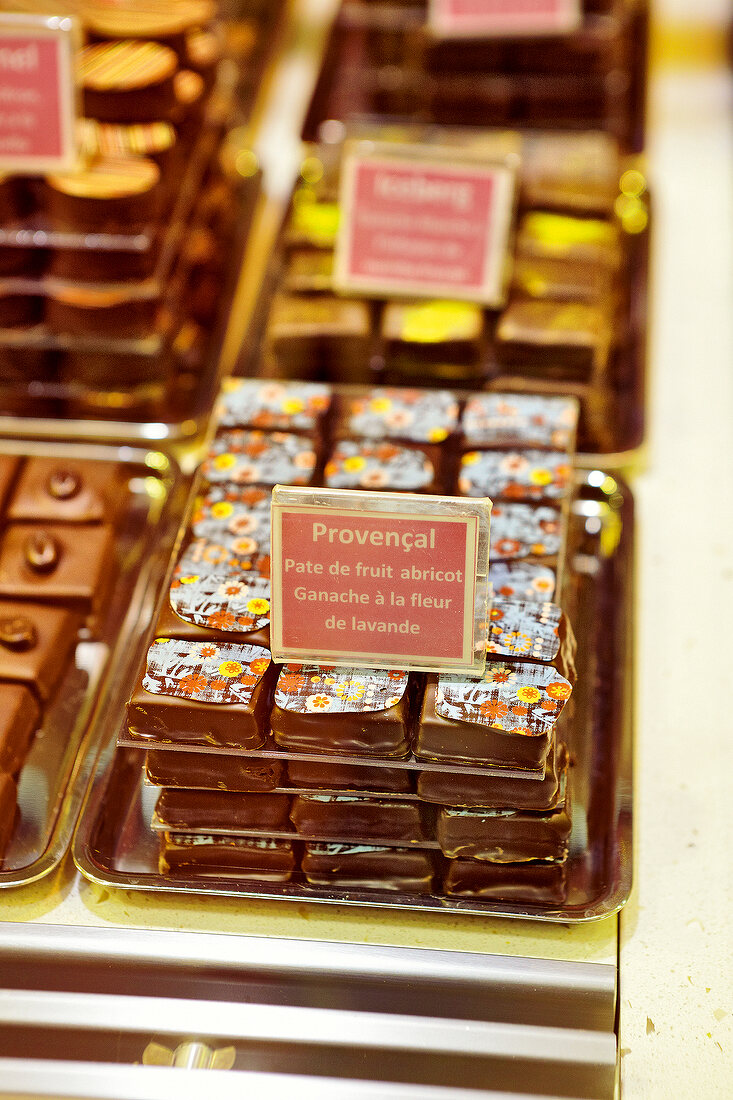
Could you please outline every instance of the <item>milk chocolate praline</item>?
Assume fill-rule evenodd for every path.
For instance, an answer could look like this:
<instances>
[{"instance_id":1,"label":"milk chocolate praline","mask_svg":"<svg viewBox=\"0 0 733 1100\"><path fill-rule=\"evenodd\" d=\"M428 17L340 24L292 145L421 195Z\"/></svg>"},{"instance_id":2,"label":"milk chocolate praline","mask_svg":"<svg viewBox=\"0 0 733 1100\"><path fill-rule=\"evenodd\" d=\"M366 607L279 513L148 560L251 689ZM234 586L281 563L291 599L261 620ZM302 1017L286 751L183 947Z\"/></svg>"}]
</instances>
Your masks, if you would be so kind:
<instances>
[{"instance_id":1,"label":"milk chocolate praline","mask_svg":"<svg viewBox=\"0 0 733 1100\"><path fill-rule=\"evenodd\" d=\"M169 828L203 832L209 829L221 829L235 832L239 829L261 829L265 835L270 830L288 830L289 797L284 794L238 792L165 788L161 793L156 804L155 822Z\"/></svg>"},{"instance_id":2,"label":"milk chocolate praline","mask_svg":"<svg viewBox=\"0 0 733 1100\"><path fill-rule=\"evenodd\" d=\"M242 792L268 792L280 785L284 767L282 761L266 759L252 759L243 755L227 755L216 753L179 752L175 750L149 750L146 754L146 774L149 781L158 786Z\"/></svg>"},{"instance_id":3,"label":"milk chocolate praline","mask_svg":"<svg viewBox=\"0 0 733 1100\"><path fill-rule=\"evenodd\" d=\"M162 204L161 171L153 161L143 157L101 157L83 171L64 174L53 174L46 177L49 218L54 229L75 232L102 232L114 234L128 234L141 231L160 216Z\"/></svg>"},{"instance_id":4,"label":"milk chocolate praline","mask_svg":"<svg viewBox=\"0 0 733 1100\"><path fill-rule=\"evenodd\" d=\"M159 42L125 39L91 44L82 49L79 64L79 75L83 90L85 116L107 122L146 122L169 118L175 107L174 77L178 66L178 58L174 51Z\"/></svg>"},{"instance_id":5,"label":"milk chocolate praline","mask_svg":"<svg viewBox=\"0 0 733 1100\"><path fill-rule=\"evenodd\" d=\"M307 880L312 885L353 889L370 889L416 893L429 893L432 887L433 865L431 853L417 849L371 845L309 842L305 844L301 866Z\"/></svg>"},{"instance_id":6,"label":"milk chocolate praline","mask_svg":"<svg viewBox=\"0 0 733 1100\"><path fill-rule=\"evenodd\" d=\"M257 882L287 882L296 868L296 858L293 844L290 840L243 837L224 834L214 835L199 832L183 833L164 832L160 840L159 870L161 874L186 874L230 877Z\"/></svg>"}]
</instances>

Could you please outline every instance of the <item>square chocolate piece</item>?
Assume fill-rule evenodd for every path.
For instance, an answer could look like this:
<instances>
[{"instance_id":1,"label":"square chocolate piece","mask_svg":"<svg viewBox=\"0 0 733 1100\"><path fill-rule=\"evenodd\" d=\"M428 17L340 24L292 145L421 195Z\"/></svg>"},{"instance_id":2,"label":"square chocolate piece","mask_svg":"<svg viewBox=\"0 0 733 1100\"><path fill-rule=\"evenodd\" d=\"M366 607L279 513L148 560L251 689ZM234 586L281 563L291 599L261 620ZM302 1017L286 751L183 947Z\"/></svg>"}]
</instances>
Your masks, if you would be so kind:
<instances>
[{"instance_id":1,"label":"square chocolate piece","mask_svg":"<svg viewBox=\"0 0 733 1100\"><path fill-rule=\"evenodd\" d=\"M157 638L149 648L146 666L142 671L127 707L128 728L131 735L142 740L248 749L261 748L266 739L273 681L275 672L269 652L261 647L224 642L204 642Z\"/></svg>"},{"instance_id":2,"label":"square chocolate piece","mask_svg":"<svg viewBox=\"0 0 733 1100\"><path fill-rule=\"evenodd\" d=\"M50 699L66 668L70 655L76 644L78 628L81 624L80 617L71 611L29 602L22 603L0 600L0 680L26 684L44 702Z\"/></svg>"},{"instance_id":3,"label":"square chocolate piece","mask_svg":"<svg viewBox=\"0 0 733 1100\"><path fill-rule=\"evenodd\" d=\"M153 821L157 826L161 825L168 829L203 832L209 829L230 831L235 834L240 830L259 829L266 833L270 830L289 830L290 799L288 795L267 793L245 793L215 790L165 788L161 792L156 804Z\"/></svg>"},{"instance_id":4,"label":"square chocolate piece","mask_svg":"<svg viewBox=\"0 0 733 1100\"><path fill-rule=\"evenodd\" d=\"M277 684L271 718L272 733L278 746L292 751L337 753L349 755L365 754L386 757L405 757L409 750L410 698L408 687L408 673L400 671L289 664L282 670Z\"/></svg>"},{"instance_id":5,"label":"square chocolate piece","mask_svg":"<svg viewBox=\"0 0 733 1100\"><path fill-rule=\"evenodd\" d=\"M258 793L271 791L280 785L284 765L280 760L255 759L239 754L226 755L217 753L182 752L167 750L147 750L145 768L147 779L156 786Z\"/></svg>"},{"instance_id":6,"label":"square chocolate piece","mask_svg":"<svg viewBox=\"0 0 733 1100\"><path fill-rule=\"evenodd\" d=\"M270 839L196 833L166 833L161 834L159 864L160 874L202 875L232 877L259 882L287 882L295 869L296 859L292 842L284 839Z\"/></svg>"},{"instance_id":7,"label":"square chocolate piece","mask_svg":"<svg viewBox=\"0 0 733 1100\"><path fill-rule=\"evenodd\" d=\"M118 510L124 489L123 470L115 463L64 459L36 456L27 458L8 508L8 518L12 520L39 523L99 523L113 520Z\"/></svg>"},{"instance_id":8,"label":"square chocolate piece","mask_svg":"<svg viewBox=\"0 0 733 1100\"><path fill-rule=\"evenodd\" d=\"M429 893L432 887L433 865L431 853L424 850L409 848L310 842L305 844L301 866L308 882L313 885L351 889L375 889L396 892Z\"/></svg>"},{"instance_id":9,"label":"square chocolate piece","mask_svg":"<svg viewBox=\"0 0 733 1100\"><path fill-rule=\"evenodd\" d=\"M427 839L420 803L399 799L381 800L355 794L340 794L311 793L294 796L289 817L300 835L326 840L333 839L417 841Z\"/></svg>"}]
</instances>

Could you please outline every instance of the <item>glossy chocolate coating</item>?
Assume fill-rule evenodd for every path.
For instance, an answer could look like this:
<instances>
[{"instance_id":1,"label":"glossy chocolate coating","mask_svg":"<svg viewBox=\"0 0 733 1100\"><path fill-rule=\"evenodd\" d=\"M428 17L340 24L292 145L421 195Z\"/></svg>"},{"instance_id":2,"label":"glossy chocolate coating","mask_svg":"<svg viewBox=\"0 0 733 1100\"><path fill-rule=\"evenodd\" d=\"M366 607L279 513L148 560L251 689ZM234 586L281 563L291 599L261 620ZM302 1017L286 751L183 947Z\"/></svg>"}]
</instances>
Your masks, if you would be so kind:
<instances>
[{"instance_id":1,"label":"glossy chocolate coating","mask_svg":"<svg viewBox=\"0 0 733 1100\"><path fill-rule=\"evenodd\" d=\"M292 842L286 840L262 839L224 835L209 835L202 833L166 833L161 834L160 845L159 869L161 874L200 874L229 876L256 881L285 882L289 880L296 865L296 860Z\"/></svg>"},{"instance_id":2,"label":"glossy chocolate coating","mask_svg":"<svg viewBox=\"0 0 733 1100\"><path fill-rule=\"evenodd\" d=\"M80 618L72 611L30 602L20 603L2 599L0 603L0 679L23 683L36 692L44 702L50 698L62 675L69 656L75 645Z\"/></svg>"},{"instance_id":3,"label":"glossy chocolate coating","mask_svg":"<svg viewBox=\"0 0 733 1100\"><path fill-rule=\"evenodd\" d=\"M609 307L581 302L561 302L524 298L513 298L500 316L495 333L497 356L502 364L521 368L522 373L574 381L595 380L607 370L611 338L612 313Z\"/></svg>"},{"instance_id":4,"label":"glossy chocolate coating","mask_svg":"<svg viewBox=\"0 0 733 1100\"><path fill-rule=\"evenodd\" d=\"M348 795L303 794L294 796L290 816L292 822L299 834L327 839L341 839L345 838L413 841L422 839L426 836L419 804L413 801L385 800Z\"/></svg>"},{"instance_id":5,"label":"glossy chocolate coating","mask_svg":"<svg viewBox=\"0 0 733 1100\"><path fill-rule=\"evenodd\" d=\"M308 882L314 885L355 889L372 889L418 893L429 893L432 887L433 865L431 853L422 850L406 848L328 843L305 843L301 866Z\"/></svg>"},{"instance_id":6,"label":"glossy chocolate coating","mask_svg":"<svg viewBox=\"0 0 733 1100\"><path fill-rule=\"evenodd\" d=\"M26 460L7 509L8 518L17 521L44 523L92 523L112 520L119 509L125 488L122 468L115 463L101 462L92 463L38 456L32 456Z\"/></svg>"},{"instance_id":7,"label":"glossy chocolate coating","mask_svg":"<svg viewBox=\"0 0 733 1100\"><path fill-rule=\"evenodd\" d=\"M415 752L419 759L463 763L486 763L501 766L534 769L544 766L552 741L552 729L548 726L544 733L531 736L511 733L491 726L442 717L436 710L437 677L430 674L426 684L419 727L415 744Z\"/></svg>"},{"instance_id":8,"label":"glossy chocolate coating","mask_svg":"<svg viewBox=\"0 0 733 1100\"><path fill-rule=\"evenodd\" d=\"M39 599L78 611L85 615L97 614L114 576L115 549L114 530L110 524L89 525L83 529L56 524L31 525L13 523L8 526L0 543L0 596L22 600Z\"/></svg>"},{"instance_id":9,"label":"glossy chocolate coating","mask_svg":"<svg viewBox=\"0 0 733 1100\"><path fill-rule=\"evenodd\" d=\"M559 775L567 763L567 751L565 745L554 741L545 762L545 769L541 779L517 778L506 776L485 776L470 774L457 770L453 772L422 770L417 774L417 793L421 799L438 804L462 807L498 807L540 811L550 810L556 805L559 795Z\"/></svg>"},{"instance_id":10,"label":"glossy chocolate coating","mask_svg":"<svg viewBox=\"0 0 733 1100\"><path fill-rule=\"evenodd\" d=\"M196 789L259 793L272 791L281 784L284 767L280 760L252 760L242 755L225 755L217 753L178 752L174 750L148 750L145 764L147 778L155 785Z\"/></svg>"},{"instance_id":11,"label":"glossy chocolate coating","mask_svg":"<svg viewBox=\"0 0 733 1100\"><path fill-rule=\"evenodd\" d=\"M29 688L23 685L3 682L0 685L0 771L13 775L19 771L27 755L33 735L40 722L40 710L36 701Z\"/></svg>"},{"instance_id":12,"label":"glossy chocolate coating","mask_svg":"<svg viewBox=\"0 0 733 1100\"><path fill-rule=\"evenodd\" d=\"M477 897L520 904L543 905L561 905L565 901L567 889L566 874L566 861L558 863L547 862L495 863L465 858L450 861L442 886L449 896Z\"/></svg>"},{"instance_id":13,"label":"glossy chocolate coating","mask_svg":"<svg viewBox=\"0 0 733 1100\"><path fill-rule=\"evenodd\" d=\"M8 773L0 772L0 862L1 862L13 833L15 818L17 798L17 788L13 779Z\"/></svg>"},{"instance_id":14,"label":"glossy chocolate coating","mask_svg":"<svg viewBox=\"0 0 733 1100\"><path fill-rule=\"evenodd\" d=\"M334 760L326 762L316 761L290 760L287 764L287 775L289 784L296 787L329 789L340 788L352 790L379 791L401 793L408 793L413 789L409 769L360 765L344 764Z\"/></svg>"},{"instance_id":15,"label":"glossy chocolate coating","mask_svg":"<svg viewBox=\"0 0 733 1100\"><path fill-rule=\"evenodd\" d=\"M168 828L190 831L204 832L208 829L228 829L235 833L238 829L260 829L266 834L268 829L287 830L290 801L287 795L264 793L249 793L165 788L161 793L156 804L155 815L156 822Z\"/></svg>"},{"instance_id":16,"label":"glossy chocolate coating","mask_svg":"<svg viewBox=\"0 0 733 1100\"><path fill-rule=\"evenodd\" d=\"M543 813L505 808L492 810L471 808L444 807L438 813L436 835L442 851L448 857L467 857L497 863L543 860L560 861L567 855L571 825L569 792L567 784L567 767L561 775L561 797L556 807Z\"/></svg>"},{"instance_id":17,"label":"glossy chocolate coating","mask_svg":"<svg viewBox=\"0 0 733 1100\"><path fill-rule=\"evenodd\" d=\"M248 643L269 648L270 640L269 626L260 629L247 632L241 631L223 631L200 626L184 619L173 611L167 600L160 610L154 632L155 636L196 640L211 640L220 639L223 635L228 640L241 643Z\"/></svg>"},{"instance_id":18,"label":"glossy chocolate coating","mask_svg":"<svg viewBox=\"0 0 733 1100\"><path fill-rule=\"evenodd\" d=\"M359 754L403 758L409 750L408 732L409 708L404 698L387 710L367 712L357 716L351 713L306 714L287 711L277 705L273 706L270 721L277 746L294 751L330 752L348 755Z\"/></svg>"}]
</instances>

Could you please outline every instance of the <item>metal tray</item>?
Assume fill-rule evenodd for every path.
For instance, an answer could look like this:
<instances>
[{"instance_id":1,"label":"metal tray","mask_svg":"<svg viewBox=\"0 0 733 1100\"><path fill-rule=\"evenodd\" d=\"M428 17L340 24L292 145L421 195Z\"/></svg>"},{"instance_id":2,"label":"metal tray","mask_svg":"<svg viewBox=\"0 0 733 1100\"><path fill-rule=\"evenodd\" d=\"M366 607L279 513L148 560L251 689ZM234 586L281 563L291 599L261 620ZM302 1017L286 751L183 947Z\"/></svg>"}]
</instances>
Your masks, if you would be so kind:
<instances>
[{"instance_id":1,"label":"metal tray","mask_svg":"<svg viewBox=\"0 0 733 1100\"><path fill-rule=\"evenodd\" d=\"M19 817L10 843L0 866L0 889L25 885L50 873L65 855L104 735L108 708L114 704L118 680L126 675L133 657L135 633L146 626L151 615L161 571L165 568L176 535L187 491L186 480L172 460L160 452L138 448L3 440L0 449L3 453L89 461L102 460L121 463L127 475L127 497L117 523L119 573L97 637L77 642L74 661L43 720L21 773L18 789Z\"/></svg>"},{"instance_id":2,"label":"metal tray","mask_svg":"<svg viewBox=\"0 0 733 1100\"><path fill-rule=\"evenodd\" d=\"M115 746L121 714L108 727L108 744L100 760L74 837L73 852L78 869L90 880L106 887L280 900L523 918L570 923L603 918L623 906L631 888L632 783L633 589L634 508L630 489L600 469L580 475L581 487L571 522L573 548L572 575L576 582L574 615L578 646L578 683L575 693L576 718L569 738L572 757L574 816L567 901L557 908L438 896L320 888L294 882L285 885L247 883L224 877L164 876L158 872L158 839L150 821L158 789L143 783L142 750Z\"/></svg>"}]
</instances>

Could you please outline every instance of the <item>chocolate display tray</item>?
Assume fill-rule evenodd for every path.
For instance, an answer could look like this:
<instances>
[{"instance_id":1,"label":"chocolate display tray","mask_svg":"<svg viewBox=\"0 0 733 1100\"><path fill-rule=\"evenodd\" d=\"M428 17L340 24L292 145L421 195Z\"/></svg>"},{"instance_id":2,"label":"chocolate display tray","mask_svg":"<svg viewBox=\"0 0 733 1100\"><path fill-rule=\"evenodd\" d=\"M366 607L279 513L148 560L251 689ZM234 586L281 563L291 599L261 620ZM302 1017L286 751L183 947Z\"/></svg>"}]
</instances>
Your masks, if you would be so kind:
<instances>
[{"instance_id":1,"label":"chocolate display tray","mask_svg":"<svg viewBox=\"0 0 733 1100\"><path fill-rule=\"evenodd\" d=\"M97 637L86 641L82 634L62 684L48 708L21 773L18 789L18 811L14 832L0 866L0 889L25 885L52 872L66 852L106 729L107 707L115 705L118 686L136 652L132 640L149 623L159 579L175 539L187 490L187 482L173 462L160 452L134 448L2 440L2 453L91 462L95 460L120 463L126 473L126 497L117 522L119 572L107 607L103 615Z\"/></svg>"},{"instance_id":2,"label":"chocolate display tray","mask_svg":"<svg viewBox=\"0 0 733 1100\"><path fill-rule=\"evenodd\" d=\"M219 876L166 876L158 873L158 837L150 822L158 789L143 782L142 750L115 746L120 713L108 729L108 743L101 757L74 837L73 854L80 872L90 880L107 887L165 892L266 899L521 918L571 923L602 918L622 907L631 888L632 828L632 762L634 505L630 489L605 472L594 469L581 476L581 490L570 525L574 548L571 571L578 585L575 614L579 680L575 691L576 719L568 740L572 759L574 815L567 900L558 908L443 896L314 887L298 882L269 884Z\"/></svg>"}]
</instances>

